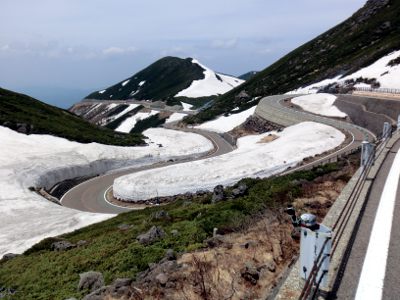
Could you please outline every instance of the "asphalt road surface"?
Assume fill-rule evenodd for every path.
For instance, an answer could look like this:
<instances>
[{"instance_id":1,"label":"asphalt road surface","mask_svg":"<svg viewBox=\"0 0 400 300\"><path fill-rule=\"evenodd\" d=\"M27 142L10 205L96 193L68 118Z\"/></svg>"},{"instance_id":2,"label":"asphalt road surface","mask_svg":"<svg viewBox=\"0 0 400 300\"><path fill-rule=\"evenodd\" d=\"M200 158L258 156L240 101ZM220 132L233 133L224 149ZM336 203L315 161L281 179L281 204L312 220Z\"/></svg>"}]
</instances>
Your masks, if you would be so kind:
<instances>
[{"instance_id":1,"label":"asphalt road surface","mask_svg":"<svg viewBox=\"0 0 400 300\"><path fill-rule=\"evenodd\" d=\"M305 121L312 121L327 124L347 132L353 137L352 141L341 149L308 164L289 170L292 171L299 170L316 164L323 160L327 160L340 154L345 153L359 147L360 143L364 140L374 140L374 135L367 130L352 124L342 121L316 115L303 111L296 110L283 106L281 102L293 97L293 95L269 96L262 99L256 109L256 115L281 125L288 126L296 124ZM105 194L108 189L112 185L115 178L128 174L145 170L153 169L169 165L190 161L194 159L185 159L180 161L160 163L139 168L131 168L96 177L80 184L71 189L62 197L61 201L62 205L71 208L91 212L116 214L132 210L129 208L125 208L112 205L105 200ZM196 131L213 142L215 150L209 157L221 155L232 151L233 147L219 135L215 133L204 131ZM205 157L196 159L194 160L202 159Z\"/></svg>"},{"instance_id":2,"label":"asphalt road surface","mask_svg":"<svg viewBox=\"0 0 400 300\"><path fill-rule=\"evenodd\" d=\"M61 199L61 204L67 207L83 211L114 214L130 211L132 209L115 206L105 200L105 194L107 190L113 183L114 179L119 177L125 175L145 170L153 169L175 164L217 156L230 152L235 148L230 144L217 133L200 130L186 130L189 131L199 133L210 140L214 146L214 150L212 153L200 158L192 159L188 158L171 162L163 162L137 168L131 168L96 177L82 183L69 190Z\"/></svg>"},{"instance_id":3,"label":"asphalt road surface","mask_svg":"<svg viewBox=\"0 0 400 300\"><path fill-rule=\"evenodd\" d=\"M335 299L354 299L356 294L360 276L363 266L367 250L370 240L371 232L374 223L382 192L384 188L386 180L396 154L400 148L400 140L395 143L382 165L374 180L369 194L364 212L347 260L343 262L343 268L342 275L336 284L336 289L332 298ZM400 223L400 190L397 188L396 200L394 210L391 234L386 266L386 271L384 281L382 299L400 299L400 233L399 229Z\"/></svg>"}]
</instances>

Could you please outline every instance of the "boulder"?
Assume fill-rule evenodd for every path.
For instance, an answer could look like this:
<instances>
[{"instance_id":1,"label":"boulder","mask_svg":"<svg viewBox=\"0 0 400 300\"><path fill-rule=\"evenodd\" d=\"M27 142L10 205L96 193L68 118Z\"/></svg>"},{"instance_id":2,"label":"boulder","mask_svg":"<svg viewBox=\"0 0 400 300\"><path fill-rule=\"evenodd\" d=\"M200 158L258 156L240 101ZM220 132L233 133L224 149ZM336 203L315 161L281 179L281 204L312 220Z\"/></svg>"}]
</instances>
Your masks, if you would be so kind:
<instances>
[{"instance_id":1,"label":"boulder","mask_svg":"<svg viewBox=\"0 0 400 300\"><path fill-rule=\"evenodd\" d=\"M168 278L166 274L165 273L161 273L157 275L155 279L156 279L159 284L163 286L168 282Z\"/></svg>"},{"instance_id":2,"label":"boulder","mask_svg":"<svg viewBox=\"0 0 400 300\"><path fill-rule=\"evenodd\" d=\"M217 185L214 189L214 190L212 198L212 203L215 203L224 200L225 195L224 194L224 189L222 185Z\"/></svg>"},{"instance_id":3,"label":"boulder","mask_svg":"<svg viewBox=\"0 0 400 300\"><path fill-rule=\"evenodd\" d=\"M138 242L144 245L148 245L153 243L154 242L163 238L164 238L165 234L164 230L162 228L155 226L153 226L150 230L145 233L141 234L138 236L137 237Z\"/></svg>"},{"instance_id":4,"label":"boulder","mask_svg":"<svg viewBox=\"0 0 400 300\"><path fill-rule=\"evenodd\" d=\"M58 241L51 244L51 249L54 251L63 251L71 249L76 247L76 245L68 241Z\"/></svg>"},{"instance_id":5,"label":"boulder","mask_svg":"<svg viewBox=\"0 0 400 300\"><path fill-rule=\"evenodd\" d=\"M104 279L102 273L93 271L89 271L89 272L82 273L78 276L80 276L80 280L78 286L78 290L85 290L87 289L93 292L99 289L104 286Z\"/></svg>"}]
</instances>

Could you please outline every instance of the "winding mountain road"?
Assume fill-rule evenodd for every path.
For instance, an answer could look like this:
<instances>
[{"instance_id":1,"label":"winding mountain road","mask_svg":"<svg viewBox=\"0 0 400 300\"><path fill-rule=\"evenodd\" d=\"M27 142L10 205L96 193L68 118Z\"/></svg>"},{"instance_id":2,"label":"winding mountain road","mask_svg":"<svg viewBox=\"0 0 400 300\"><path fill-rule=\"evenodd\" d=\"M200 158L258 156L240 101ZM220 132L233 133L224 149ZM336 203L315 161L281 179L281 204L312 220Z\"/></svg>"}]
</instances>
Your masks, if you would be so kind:
<instances>
[{"instance_id":1,"label":"winding mountain road","mask_svg":"<svg viewBox=\"0 0 400 300\"><path fill-rule=\"evenodd\" d=\"M136 168L126 168L120 171L116 171L112 173L95 177L76 186L64 194L60 201L63 206L83 211L102 213L116 214L132 210L133 209L120 207L109 203L105 198L105 193L113 183L114 179L129 174L145 170L154 169L170 165L212 157L221 155L231 151L235 148L231 145L217 133L201 130L192 130L187 129L185 131L198 133L210 140L214 146L214 151L196 159L191 158L179 159L172 162L161 162L154 164Z\"/></svg>"},{"instance_id":2,"label":"winding mountain road","mask_svg":"<svg viewBox=\"0 0 400 300\"><path fill-rule=\"evenodd\" d=\"M116 214L132 210L129 208L125 208L113 205L106 201L105 197L105 193L113 183L115 178L128 174L145 170L160 168L169 165L221 155L232 151L233 147L217 133L197 130L197 133L201 134L212 141L215 149L213 153L201 158L193 159L188 158L172 162L163 162L143 167L126 169L93 178L76 186L67 192L61 199L62 205L71 208L91 212ZM285 126L289 126L306 121L312 121L326 124L347 132L352 138L350 142L346 144L339 150L333 153L330 153L323 157L310 163L289 170L289 172L306 168L355 149L359 147L362 141L366 140L373 141L375 138L374 134L367 130L358 126L337 119L333 119L316 115L303 111L297 110L284 106L282 102L294 97L294 95L267 96L261 100L258 105L255 112L256 115L267 120Z\"/></svg>"}]
</instances>

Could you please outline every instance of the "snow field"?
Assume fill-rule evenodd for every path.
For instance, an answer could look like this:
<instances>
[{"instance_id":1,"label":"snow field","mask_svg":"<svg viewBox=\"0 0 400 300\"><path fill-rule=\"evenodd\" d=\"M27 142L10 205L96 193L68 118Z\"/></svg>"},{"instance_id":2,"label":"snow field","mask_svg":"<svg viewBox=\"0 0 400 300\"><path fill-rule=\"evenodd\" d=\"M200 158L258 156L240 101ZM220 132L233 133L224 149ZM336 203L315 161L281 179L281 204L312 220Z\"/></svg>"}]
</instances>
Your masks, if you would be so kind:
<instances>
[{"instance_id":1,"label":"snow field","mask_svg":"<svg viewBox=\"0 0 400 300\"><path fill-rule=\"evenodd\" d=\"M337 98L336 96L329 94L321 93L316 94L312 94L293 98L291 102L299 106L303 109L310 112L320 115L331 117L347 118L347 114L340 111L337 107L333 105Z\"/></svg>"},{"instance_id":2,"label":"snow field","mask_svg":"<svg viewBox=\"0 0 400 300\"><path fill-rule=\"evenodd\" d=\"M132 201L144 200L160 196L166 196L205 189L212 190L217 184L230 185L246 177L266 177L283 171L298 164L305 158L313 156L335 148L345 140L344 134L335 128L322 124L311 122L303 122L285 129L281 132L273 132L243 137L238 140L238 148L232 152L216 157L161 168L154 170L149 170L120 177L114 181L113 189L115 197ZM270 134L275 134L280 138L268 143L260 143L261 139Z\"/></svg>"},{"instance_id":3,"label":"snow field","mask_svg":"<svg viewBox=\"0 0 400 300\"><path fill-rule=\"evenodd\" d=\"M253 107L239 113L228 115L230 116L221 116L214 120L206 122L200 125L196 126L195 127L195 128L212 131L216 132L221 133L227 132L240 125L250 116L254 114L256 107L257 106L253 106Z\"/></svg>"},{"instance_id":4,"label":"snow field","mask_svg":"<svg viewBox=\"0 0 400 300\"><path fill-rule=\"evenodd\" d=\"M182 113L173 113L172 115L167 118L165 123L169 123L176 122L181 120L185 117L189 115Z\"/></svg>"},{"instance_id":5,"label":"snow field","mask_svg":"<svg viewBox=\"0 0 400 300\"><path fill-rule=\"evenodd\" d=\"M149 145L145 147L126 147L108 146L95 143L83 144L48 135L25 135L0 126L0 182L2 189L0 195L0 209L2 216L0 226L0 257L9 252L20 253L46 237L58 235L112 217L112 215L86 213L57 205L46 200L35 193L28 190L29 187L40 187L51 188L55 183L79 176L90 176L105 172L109 170L122 167L144 165L183 156L197 156L212 149L212 143L207 139L199 135L160 128L149 129L143 133L147 136Z\"/></svg>"},{"instance_id":6,"label":"snow field","mask_svg":"<svg viewBox=\"0 0 400 300\"><path fill-rule=\"evenodd\" d=\"M192 63L199 65L204 71L204 78L202 79L193 81L189 87L179 92L175 97L187 97L192 98L208 96L216 95L225 93L244 82L244 80L239 79L229 76L216 73L207 67L199 63L197 60L193 59ZM217 78L217 74L222 80L222 81Z\"/></svg>"},{"instance_id":7,"label":"snow field","mask_svg":"<svg viewBox=\"0 0 400 300\"><path fill-rule=\"evenodd\" d=\"M400 57L400 50L391 53L381 58L369 66L362 69L354 73L344 77L340 76L333 78L324 80L305 87L300 88L288 93L296 93L300 94L304 93L315 92L321 87L334 83L343 83L347 80L352 79L356 79L360 77L367 78L371 79L374 78L380 83L380 88L387 88L400 89L400 65L388 66L388 63L392 60ZM354 86L357 87L370 87L370 85L363 83L359 83Z\"/></svg>"}]
</instances>

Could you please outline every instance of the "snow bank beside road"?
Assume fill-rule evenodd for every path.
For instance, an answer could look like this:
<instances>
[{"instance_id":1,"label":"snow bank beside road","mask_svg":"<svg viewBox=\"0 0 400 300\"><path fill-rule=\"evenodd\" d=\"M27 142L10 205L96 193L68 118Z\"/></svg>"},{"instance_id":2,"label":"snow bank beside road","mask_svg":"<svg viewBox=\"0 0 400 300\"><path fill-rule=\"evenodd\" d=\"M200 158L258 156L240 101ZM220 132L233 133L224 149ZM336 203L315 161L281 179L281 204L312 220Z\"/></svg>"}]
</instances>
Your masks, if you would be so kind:
<instances>
[{"instance_id":1,"label":"snow bank beside road","mask_svg":"<svg viewBox=\"0 0 400 300\"><path fill-rule=\"evenodd\" d=\"M195 128L212 131L216 132L221 133L227 132L240 125L250 116L254 114L256 107L257 106L255 106L239 113L228 115L230 116L221 116L214 120L206 122L200 125L196 126L195 127Z\"/></svg>"},{"instance_id":2,"label":"snow bank beside road","mask_svg":"<svg viewBox=\"0 0 400 300\"><path fill-rule=\"evenodd\" d=\"M337 107L333 105L337 98L336 96L330 94L320 93L318 94L313 94L292 98L291 102L299 106L303 109L310 112L320 115L331 117L347 118L347 114L340 111Z\"/></svg>"},{"instance_id":3,"label":"snow bank beside road","mask_svg":"<svg viewBox=\"0 0 400 300\"><path fill-rule=\"evenodd\" d=\"M114 181L113 190L116 197L131 201L144 200L160 196L166 196L205 189L212 190L216 185L221 184L225 185L232 184L245 177L266 177L278 173L296 165L305 158L333 149L341 144L345 139L344 134L332 127L322 124L311 122L304 122L285 129L281 132L271 132L280 138L268 143L260 143L261 139L269 134L246 136L238 140L238 149L227 154L202 160L135 173L118 178Z\"/></svg>"},{"instance_id":4,"label":"snow bank beside road","mask_svg":"<svg viewBox=\"0 0 400 300\"><path fill-rule=\"evenodd\" d=\"M149 137L149 146L143 147L126 147L108 146L94 143L88 144L82 144L47 135L24 135L0 126L0 183L1 187L0 200L0 209L2 216L0 226L0 257L8 252L20 253L45 237L58 235L111 217L113 215L94 214L82 212L59 206L46 200L35 193L28 190L29 187L44 187L49 188L58 182L72 177L94 175L114 168L140 164L143 165L179 156L195 155L209 151L213 147L210 141L199 135L158 128L148 130L143 133Z\"/></svg>"}]
</instances>

